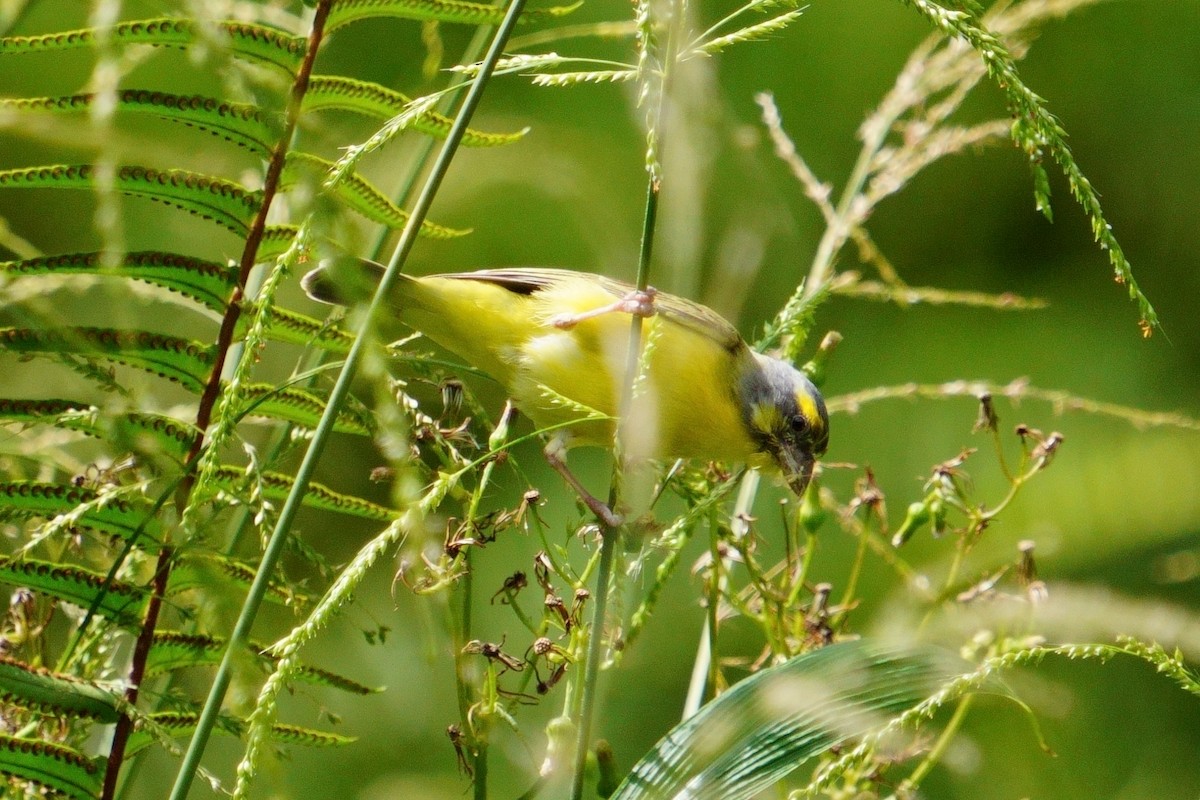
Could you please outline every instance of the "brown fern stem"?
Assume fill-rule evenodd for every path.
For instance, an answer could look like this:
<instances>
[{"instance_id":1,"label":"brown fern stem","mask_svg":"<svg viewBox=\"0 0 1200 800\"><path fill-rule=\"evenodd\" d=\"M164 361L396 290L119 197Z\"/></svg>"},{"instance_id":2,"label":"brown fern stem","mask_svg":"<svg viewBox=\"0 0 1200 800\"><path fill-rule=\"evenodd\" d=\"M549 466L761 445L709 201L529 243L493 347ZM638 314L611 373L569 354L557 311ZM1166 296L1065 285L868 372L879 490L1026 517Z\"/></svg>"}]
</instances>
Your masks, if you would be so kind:
<instances>
[{"instance_id":1,"label":"brown fern stem","mask_svg":"<svg viewBox=\"0 0 1200 800\"><path fill-rule=\"evenodd\" d=\"M239 264L239 272L218 334L214 364L198 405L196 420L197 433L187 455L185 471L176 499L181 508L186 507L196 481L195 462L201 453L215 406L220 394L222 373L241 315L246 286L257 259L257 254L265 231L269 209L278 189L286 158L300 114L302 101L308 89L313 66L324 34L325 23L333 0L320 0L316 8L304 58L298 70L293 84L283 130L272 152L265 175L261 203L248 233ZM143 623L133 650L127 688L124 698L130 709L137 702L170 573L173 549L165 542L160 551ZM100 800L113 800L133 721L132 715L126 712L117 720L107 762Z\"/></svg>"}]
</instances>

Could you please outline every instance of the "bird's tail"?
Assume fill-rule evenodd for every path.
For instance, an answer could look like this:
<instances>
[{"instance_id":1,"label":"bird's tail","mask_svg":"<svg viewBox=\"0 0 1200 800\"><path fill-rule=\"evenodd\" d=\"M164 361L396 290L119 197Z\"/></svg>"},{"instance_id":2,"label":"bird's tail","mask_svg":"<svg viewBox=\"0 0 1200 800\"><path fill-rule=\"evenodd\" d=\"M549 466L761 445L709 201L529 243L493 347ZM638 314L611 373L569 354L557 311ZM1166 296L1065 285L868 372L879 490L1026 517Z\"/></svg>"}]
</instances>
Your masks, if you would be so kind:
<instances>
[{"instance_id":1,"label":"bird's tail","mask_svg":"<svg viewBox=\"0 0 1200 800\"><path fill-rule=\"evenodd\" d=\"M385 270L384 266L366 259L345 256L322 260L318 267L305 274L301 280L301 286L311 299L330 304L349 306L369 301L373 295ZM413 279L402 274L398 276L401 286Z\"/></svg>"}]
</instances>

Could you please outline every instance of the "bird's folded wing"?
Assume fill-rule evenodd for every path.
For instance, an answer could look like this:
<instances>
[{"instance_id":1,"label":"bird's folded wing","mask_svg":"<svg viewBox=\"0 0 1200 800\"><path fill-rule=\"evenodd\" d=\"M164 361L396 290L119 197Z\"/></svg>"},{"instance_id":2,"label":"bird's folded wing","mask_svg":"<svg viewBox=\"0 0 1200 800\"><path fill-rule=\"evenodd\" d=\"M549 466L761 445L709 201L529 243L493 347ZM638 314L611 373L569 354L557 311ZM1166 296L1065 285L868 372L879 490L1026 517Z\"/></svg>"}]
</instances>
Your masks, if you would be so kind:
<instances>
[{"instance_id":1,"label":"bird's folded wing","mask_svg":"<svg viewBox=\"0 0 1200 800\"><path fill-rule=\"evenodd\" d=\"M698 303L668 293L658 293L654 299L656 310L668 319L709 338L732 353L748 347L734 326L714 311ZM570 277L577 278L583 273L547 268L508 268L441 274L435 277L489 282L521 295L532 295ZM623 281L598 275L588 275L617 300L636 290L634 286Z\"/></svg>"}]
</instances>

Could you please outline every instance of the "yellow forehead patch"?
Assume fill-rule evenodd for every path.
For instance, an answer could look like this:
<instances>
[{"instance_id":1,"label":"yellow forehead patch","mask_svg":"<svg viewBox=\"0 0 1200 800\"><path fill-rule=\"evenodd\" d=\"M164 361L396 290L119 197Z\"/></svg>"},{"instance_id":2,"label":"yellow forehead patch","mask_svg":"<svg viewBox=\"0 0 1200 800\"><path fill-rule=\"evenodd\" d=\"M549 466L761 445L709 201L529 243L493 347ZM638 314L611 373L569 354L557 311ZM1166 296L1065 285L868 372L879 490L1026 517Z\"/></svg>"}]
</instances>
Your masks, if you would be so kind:
<instances>
[{"instance_id":1,"label":"yellow forehead patch","mask_svg":"<svg viewBox=\"0 0 1200 800\"><path fill-rule=\"evenodd\" d=\"M817 405L813 397L805 391L796 391L794 396L798 408L814 428L820 428L822 424Z\"/></svg>"}]
</instances>

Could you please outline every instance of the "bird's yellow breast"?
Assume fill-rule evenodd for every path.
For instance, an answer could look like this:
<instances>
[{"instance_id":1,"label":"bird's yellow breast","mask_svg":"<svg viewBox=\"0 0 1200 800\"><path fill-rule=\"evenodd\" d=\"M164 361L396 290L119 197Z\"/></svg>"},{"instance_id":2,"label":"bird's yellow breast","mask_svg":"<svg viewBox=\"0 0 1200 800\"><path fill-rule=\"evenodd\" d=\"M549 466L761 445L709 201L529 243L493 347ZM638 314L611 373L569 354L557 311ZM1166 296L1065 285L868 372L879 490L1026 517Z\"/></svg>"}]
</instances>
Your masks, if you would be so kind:
<instances>
[{"instance_id":1,"label":"bird's yellow breast","mask_svg":"<svg viewBox=\"0 0 1200 800\"><path fill-rule=\"evenodd\" d=\"M631 317L625 313L606 313L561 330L550 320L565 313L584 313L619 299L591 278L566 273L550 285L526 295L488 282L447 278L420 278L407 288L404 321L502 383L520 407L540 428L574 421L566 429L572 443L609 446L614 438L612 420L577 422L589 408L609 418L616 416L630 341ZM744 366L734 354L714 340L659 314L643 321L644 366L624 433L625 446L631 456L672 458L685 457L744 460L757 450L742 420L735 386Z\"/></svg>"}]
</instances>

